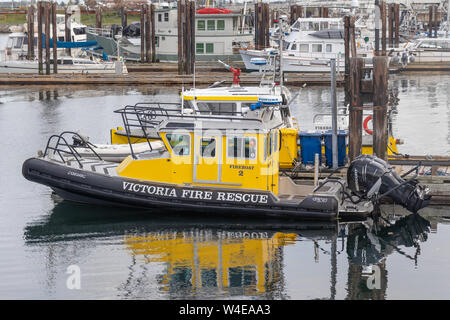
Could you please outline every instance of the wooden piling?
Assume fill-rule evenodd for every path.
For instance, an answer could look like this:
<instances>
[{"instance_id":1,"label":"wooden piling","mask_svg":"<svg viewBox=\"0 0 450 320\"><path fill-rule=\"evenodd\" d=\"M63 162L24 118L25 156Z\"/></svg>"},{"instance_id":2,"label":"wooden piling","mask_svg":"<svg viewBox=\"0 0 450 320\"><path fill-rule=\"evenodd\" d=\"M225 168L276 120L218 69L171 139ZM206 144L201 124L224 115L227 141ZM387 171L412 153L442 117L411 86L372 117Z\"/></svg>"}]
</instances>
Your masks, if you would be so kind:
<instances>
[{"instance_id":1,"label":"wooden piling","mask_svg":"<svg viewBox=\"0 0 450 320\"><path fill-rule=\"evenodd\" d=\"M433 6L429 6L429 23L428 27L429 31L428 37L432 38L433 22Z\"/></svg>"},{"instance_id":2,"label":"wooden piling","mask_svg":"<svg viewBox=\"0 0 450 320\"><path fill-rule=\"evenodd\" d=\"M259 2L255 4L255 41L254 41L256 50L257 49L263 49L264 47L263 41L264 32L263 9L263 3Z\"/></svg>"},{"instance_id":3,"label":"wooden piling","mask_svg":"<svg viewBox=\"0 0 450 320\"><path fill-rule=\"evenodd\" d=\"M45 52L46 70L46 74L49 75L50 73L50 29L51 11L51 7L49 2L45 2L44 5L45 28Z\"/></svg>"},{"instance_id":4,"label":"wooden piling","mask_svg":"<svg viewBox=\"0 0 450 320\"><path fill-rule=\"evenodd\" d=\"M42 24L43 20L42 16L43 12L43 4L40 0L38 3L37 1L37 12L38 32L38 37L37 41L38 45L38 72L39 74L43 74L43 59L42 38Z\"/></svg>"},{"instance_id":5,"label":"wooden piling","mask_svg":"<svg viewBox=\"0 0 450 320\"><path fill-rule=\"evenodd\" d=\"M264 28L263 39L264 47L269 47L270 45L270 23L269 25L270 17L270 10L269 3L263 3L263 12Z\"/></svg>"},{"instance_id":6,"label":"wooden piling","mask_svg":"<svg viewBox=\"0 0 450 320\"><path fill-rule=\"evenodd\" d=\"M145 6L145 35L146 55L146 61L147 63L151 62L151 16L150 7L147 3Z\"/></svg>"},{"instance_id":7,"label":"wooden piling","mask_svg":"<svg viewBox=\"0 0 450 320\"><path fill-rule=\"evenodd\" d=\"M350 50L349 46L350 40L350 16L345 16L344 19L344 59L345 71L344 75L345 81L345 89L346 99L344 100L348 101L347 97L348 95L349 80L350 60Z\"/></svg>"},{"instance_id":8,"label":"wooden piling","mask_svg":"<svg viewBox=\"0 0 450 320\"><path fill-rule=\"evenodd\" d=\"M394 9L394 16L395 28L394 33L395 43L395 47L398 48L400 43L400 27L399 23L400 17L400 4L398 3L396 3L393 5Z\"/></svg>"},{"instance_id":9,"label":"wooden piling","mask_svg":"<svg viewBox=\"0 0 450 320\"><path fill-rule=\"evenodd\" d=\"M121 7L120 11L121 15L121 22L122 28L125 28L127 25L127 12L126 12L124 7Z\"/></svg>"},{"instance_id":10,"label":"wooden piling","mask_svg":"<svg viewBox=\"0 0 450 320\"><path fill-rule=\"evenodd\" d=\"M348 146L349 150L348 153L350 162L352 161L361 154L362 144L362 100L360 92L360 84L362 76L362 71L364 67L364 62L363 58L351 58L350 61L349 88L350 93L349 128L349 141Z\"/></svg>"},{"instance_id":11,"label":"wooden piling","mask_svg":"<svg viewBox=\"0 0 450 320\"><path fill-rule=\"evenodd\" d=\"M53 73L55 73L56 74L58 69L57 64L57 39L58 39L57 35L57 31L56 12L56 2L52 2L51 5L52 26L52 32L53 40L52 44L53 48Z\"/></svg>"},{"instance_id":12,"label":"wooden piling","mask_svg":"<svg viewBox=\"0 0 450 320\"><path fill-rule=\"evenodd\" d=\"M195 38L195 1L185 0L179 0L178 3L178 70L179 74L192 74L194 71L196 49Z\"/></svg>"},{"instance_id":13,"label":"wooden piling","mask_svg":"<svg viewBox=\"0 0 450 320\"><path fill-rule=\"evenodd\" d=\"M192 38L191 31L191 25L192 21L190 18L191 11L190 5L190 1L186 1L185 6L185 12L186 16L185 21L185 32L186 40L185 38L184 44L185 48L184 49L185 54L186 70L186 74L192 74L193 72L193 66L190 65L191 61L191 54L192 54L190 46L190 41L191 41L196 38ZM185 41L188 39L189 39L189 41ZM206 48L205 46L205 50L206 52Z\"/></svg>"},{"instance_id":14,"label":"wooden piling","mask_svg":"<svg viewBox=\"0 0 450 320\"><path fill-rule=\"evenodd\" d=\"M27 41L28 39L27 48L27 59L30 60L34 60L35 55L34 52L34 12L35 12L34 8L31 4L28 8L27 13L27 26L28 32Z\"/></svg>"},{"instance_id":15,"label":"wooden piling","mask_svg":"<svg viewBox=\"0 0 450 320\"><path fill-rule=\"evenodd\" d=\"M389 26L388 30L389 42L389 46L392 48L394 45L394 21L395 23L394 14L394 4L389 4L388 7L388 20Z\"/></svg>"},{"instance_id":16,"label":"wooden piling","mask_svg":"<svg viewBox=\"0 0 450 320\"><path fill-rule=\"evenodd\" d=\"M357 56L356 48L356 44L355 27L355 17L352 16L350 19L350 26L349 30L350 36L350 48L352 58Z\"/></svg>"},{"instance_id":17,"label":"wooden piling","mask_svg":"<svg viewBox=\"0 0 450 320\"><path fill-rule=\"evenodd\" d=\"M182 23L183 25L184 11L184 5L182 5L182 1L178 0L177 3L177 12L178 40L178 74L182 75L184 71L183 54L183 31L184 29Z\"/></svg>"},{"instance_id":18,"label":"wooden piling","mask_svg":"<svg viewBox=\"0 0 450 320\"><path fill-rule=\"evenodd\" d=\"M151 62L156 62L156 45L155 26L155 8L154 4L151 4L150 7L150 11L151 31L151 49L152 53ZM194 42L194 47L195 45L195 40ZM195 46L194 49L195 51Z\"/></svg>"},{"instance_id":19,"label":"wooden piling","mask_svg":"<svg viewBox=\"0 0 450 320\"><path fill-rule=\"evenodd\" d=\"M434 6L434 20L433 24L434 32L434 38L437 38L438 36L439 21L438 12L438 6Z\"/></svg>"},{"instance_id":20,"label":"wooden piling","mask_svg":"<svg viewBox=\"0 0 450 320\"><path fill-rule=\"evenodd\" d=\"M96 17L96 28L100 29L101 27L102 29L102 8L99 6L98 6L95 11Z\"/></svg>"},{"instance_id":21,"label":"wooden piling","mask_svg":"<svg viewBox=\"0 0 450 320\"><path fill-rule=\"evenodd\" d=\"M145 6L143 3L140 8L140 43L141 63L144 63L145 61Z\"/></svg>"},{"instance_id":22,"label":"wooden piling","mask_svg":"<svg viewBox=\"0 0 450 320\"><path fill-rule=\"evenodd\" d=\"M388 78L389 74L388 69L388 57L373 57L373 117L372 121L373 125L373 146L374 154L381 159L386 160L386 152L388 144L388 122L387 118L388 90Z\"/></svg>"},{"instance_id":23,"label":"wooden piling","mask_svg":"<svg viewBox=\"0 0 450 320\"><path fill-rule=\"evenodd\" d=\"M380 55L380 31L379 18L381 18L381 11L380 7L379 0L375 0L375 24L374 22L375 28L375 51L375 55ZM378 16L377 14L378 11Z\"/></svg>"},{"instance_id":24,"label":"wooden piling","mask_svg":"<svg viewBox=\"0 0 450 320\"><path fill-rule=\"evenodd\" d=\"M380 6L381 22L382 26L381 35L381 39L382 55L384 56L387 54L386 49L387 49L386 42L386 28L386 2L384 1L380 1Z\"/></svg>"},{"instance_id":25,"label":"wooden piling","mask_svg":"<svg viewBox=\"0 0 450 320\"><path fill-rule=\"evenodd\" d=\"M70 29L71 20L70 22L71 16L71 12L68 12L68 10L66 7L65 14L65 41L67 42L71 42L71 27ZM66 48L65 52L67 53L65 54L71 55L71 50L70 48Z\"/></svg>"},{"instance_id":26,"label":"wooden piling","mask_svg":"<svg viewBox=\"0 0 450 320\"><path fill-rule=\"evenodd\" d=\"M195 35L195 22L196 6L196 2L194 1L190 1L190 9L191 29L190 31L191 37L188 42L189 46L190 44L191 58L190 65L191 73L194 73L195 69L195 50L196 46L195 41L196 36Z\"/></svg>"},{"instance_id":27,"label":"wooden piling","mask_svg":"<svg viewBox=\"0 0 450 320\"><path fill-rule=\"evenodd\" d=\"M291 5L290 8L290 25L291 25L297 21L297 19L303 17L303 7L300 5Z\"/></svg>"},{"instance_id":28,"label":"wooden piling","mask_svg":"<svg viewBox=\"0 0 450 320\"><path fill-rule=\"evenodd\" d=\"M328 7L319 7L319 17L324 18L328 18Z\"/></svg>"}]
</instances>

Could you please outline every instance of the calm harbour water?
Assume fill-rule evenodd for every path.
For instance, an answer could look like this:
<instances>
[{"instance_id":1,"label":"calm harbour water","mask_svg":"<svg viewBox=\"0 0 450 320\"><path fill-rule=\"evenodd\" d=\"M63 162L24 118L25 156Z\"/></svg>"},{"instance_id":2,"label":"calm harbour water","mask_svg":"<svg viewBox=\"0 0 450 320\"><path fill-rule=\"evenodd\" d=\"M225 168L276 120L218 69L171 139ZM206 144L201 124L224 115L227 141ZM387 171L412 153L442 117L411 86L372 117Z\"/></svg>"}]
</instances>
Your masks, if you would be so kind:
<instances>
[{"instance_id":1,"label":"calm harbour water","mask_svg":"<svg viewBox=\"0 0 450 320\"><path fill-rule=\"evenodd\" d=\"M328 299L450 299L450 219L435 216L450 216L445 209L428 210L426 219L417 215L395 216L396 207L388 207L383 210L388 221L368 221L353 224L317 223L289 225L278 225L270 221L219 220L177 215L172 217L164 212L147 212L82 205L66 202L53 195L49 188L25 180L20 172L23 161L43 149L50 135L65 130L78 130L100 144L108 142L110 128L120 124L120 119L112 111L128 104L145 101L177 101L178 90L169 88L91 88L17 87L0 89L0 132L3 155L0 159L0 257L0 298L7 299ZM396 75L390 82L399 101L393 119L394 135L405 140L400 152L413 154L450 155L450 75ZM328 112L329 88L303 88L292 109L303 129L312 129L313 114ZM67 289L68 268L75 264L81 269L81 290ZM368 289L366 275L377 269L380 275L379 289ZM341 102L344 94L340 89L338 98Z\"/></svg>"}]
</instances>

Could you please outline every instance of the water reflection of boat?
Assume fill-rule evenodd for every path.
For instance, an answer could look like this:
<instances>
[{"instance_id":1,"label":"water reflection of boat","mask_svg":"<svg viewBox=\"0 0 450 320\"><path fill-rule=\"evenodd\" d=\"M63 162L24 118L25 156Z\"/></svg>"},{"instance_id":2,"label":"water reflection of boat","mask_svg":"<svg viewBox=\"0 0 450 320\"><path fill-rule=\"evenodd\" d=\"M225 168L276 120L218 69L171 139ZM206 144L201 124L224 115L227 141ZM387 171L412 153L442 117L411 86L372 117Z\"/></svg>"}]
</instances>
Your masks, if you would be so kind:
<instances>
[{"instance_id":1,"label":"water reflection of boat","mask_svg":"<svg viewBox=\"0 0 450 320\"><path fill-rule=\"evenodd\" d=\"M139 215L132 216L121 210L59 202L43 222L34 223L25 228L26 245L49 246L50 264L58 266L54 243L64 252L70 252L83 261L85 256L97 251L112 238L116 249L118 243L131 260L118 260L128 262L121 268L127 271L127 278L112 278L119 297L134 298L144 298L155 294L155 290L164 297L177 298L257 297L275 299L287 297L287 274L285 268L289 257L284 248L290 246L296 255L309 247L314 248L314 261L318 262L318 256L330 261L330 298L334 299L339 294L337 285L338 273L347 272L346 299L386 299L388 277L386 258L392 254L399 254L413 260L416 265L421 242L427 241L429 222L417 214L412 214L393 221L382 219L351 223L303 222L288 223L283 221L262 222L258 220L210 219L195 220L187 216L174 217L161 212L153 220L144 219ZM380 288L370 289L366 285L368 277L374 273L376 267L380 270ZM339 270L342 260L338 263L339 254L347 254L348 270ZM408 254L408 248L416 248L416 253ZM309 276L298 274L300 278ZM342 240L342 249L338 244Z\"/></svg>"},{"instance_id":2,"label":"water reflection of boat","mask_svg":"<svg viewBox=\"0 0 450 320\"><path fill-rule=\"evenodd\" d=\"M420 242L426 242L430 229L430 222L422 217L418 214L411 214L401 218L393 223L380 219L366 223L354 224L348 226L346 231L347 235L347 245L346 249L349 263L347 295L347 299L386 299L387 279L386 257L395 252L413 261L416 266L420 252ZM379 277L377 280L379 287L374 290L369 288L367 284L370 278ZM415 248L414 254L408 254L404 248Z\"/></svg>"},{"instance_id":3,"label":"water reflection of boat","mask_svg":"<svg viewBox=\"0 0 450 320\"><path fill-rule=\"evenodd\" d=\"M174 210L167 215L167 210L152 209L151 219L142 214L142 210L97 206L90 206L63 201L55 194L55 206L45 220L32 223L25 228L25 238L28 243L46 241L53 241L62 240L73 235L77 235L77 239L84 238L108 236L117 236L130 234L154 232L158 230L166 229L189 230L193 228L202 229L202 228L234 230L238 229L255 230L269 232L277 232L296 233L319 239L328 237L331 233L336 232L337 223L325 221L291 221L280 219L266 219L262 220L249 217L237 220L223 217L210 217L201 215L194 212L188 214Z\"/></svg>"}]
</instances>

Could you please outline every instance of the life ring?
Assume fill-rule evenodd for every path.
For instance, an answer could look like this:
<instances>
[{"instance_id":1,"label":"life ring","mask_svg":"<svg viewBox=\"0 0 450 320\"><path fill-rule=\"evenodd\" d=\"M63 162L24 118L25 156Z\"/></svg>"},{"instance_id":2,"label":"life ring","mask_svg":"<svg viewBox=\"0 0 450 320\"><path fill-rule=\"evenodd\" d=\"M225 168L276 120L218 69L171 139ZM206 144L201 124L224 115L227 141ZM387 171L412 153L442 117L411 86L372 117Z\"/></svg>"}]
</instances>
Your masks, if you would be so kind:
<instances>
[{"instance_id":1,"label":"life ring","mask_svg":"<svg viewBox=\"0 0 450 320\"><path fill-rule=\"evenodd\" d=\"M366 117L363 123L363 127L366 132L370 135L374 134L373 133L373 131L369 129L368 129L367 125L370 120L372 120L372 115L370 115Z\"/></svg>"}]
</instances>

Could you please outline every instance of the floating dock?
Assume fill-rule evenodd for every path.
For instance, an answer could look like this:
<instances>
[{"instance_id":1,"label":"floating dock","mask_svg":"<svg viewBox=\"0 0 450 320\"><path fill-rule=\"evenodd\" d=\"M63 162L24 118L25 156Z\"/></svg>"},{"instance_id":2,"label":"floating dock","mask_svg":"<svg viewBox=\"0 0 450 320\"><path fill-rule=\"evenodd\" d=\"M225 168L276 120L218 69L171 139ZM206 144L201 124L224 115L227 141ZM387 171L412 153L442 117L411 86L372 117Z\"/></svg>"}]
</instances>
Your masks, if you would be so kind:
<instances>
[{"instance_id":1,"label":"floating dock","mask_svg":"<svg viewBox=\"0 0 450 320\"><path fill-rule=\"evenodd\" d=\"M78 85L151 85L177 86L186 85L192 86L194 85L209 85L219 81L224 81L224 85L231 84L233 79L232 74L228 72L198 71L195 75L180 75L175 71L160 71L158 67L154 67L154 71L144 71L143 68L131 67L140 70L135 72L130 70L128 75L119 75L109 74L105 75L93 74L54 74L48 75L26 74L0 74L0 85L61 85L65 84ZM284 85L293 86L326 86L330 85L330 74L316 74L298 73L298 74L286 74ZM240 75L241 85L259 85L261 81L261 75L249 73ZM337 80L337 85L341 87L344 83L343 78Z\"/></svg>"}]
</instances>

